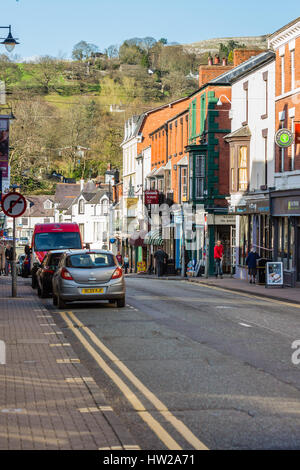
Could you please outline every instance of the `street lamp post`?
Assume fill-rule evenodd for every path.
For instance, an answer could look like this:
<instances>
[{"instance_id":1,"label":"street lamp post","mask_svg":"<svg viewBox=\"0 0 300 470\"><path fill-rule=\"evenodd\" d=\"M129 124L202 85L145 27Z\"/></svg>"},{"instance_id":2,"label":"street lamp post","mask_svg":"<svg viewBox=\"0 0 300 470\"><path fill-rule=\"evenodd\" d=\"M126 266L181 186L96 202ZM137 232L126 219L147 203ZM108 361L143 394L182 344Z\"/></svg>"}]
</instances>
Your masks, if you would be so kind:
<instances>
[{"instance_id":1,"label":"street lamp post","mask_svg":"<svg viewBox=\"0 0 300 470\"><path fill-rule=\"evenodd\" d=\"M226 99L228 103L229 102L231 105L232 103L228 97L226 95L222 94L222 96L221 94L218 100L217 105L218 106L222 106L222 104L223 104L221 99L222 97Z\"/></svg>"},{"instance_id":2,"label":"street lamp post","mask_svg":"<svg viewBox=\"0 0 300 470\"><path fill-rule=\"evenodd\" d=\"M0 29L8 29L9 31L8 36L5 38L0 38L1 39L4 41L0 43L0 44L4 44L6 49L9 53L13 51L15 47L16 44L20 44L19 43L15 38L14 39L11 33L11 25L8 26L0 26Z\"/></svg>"}]
</instances>

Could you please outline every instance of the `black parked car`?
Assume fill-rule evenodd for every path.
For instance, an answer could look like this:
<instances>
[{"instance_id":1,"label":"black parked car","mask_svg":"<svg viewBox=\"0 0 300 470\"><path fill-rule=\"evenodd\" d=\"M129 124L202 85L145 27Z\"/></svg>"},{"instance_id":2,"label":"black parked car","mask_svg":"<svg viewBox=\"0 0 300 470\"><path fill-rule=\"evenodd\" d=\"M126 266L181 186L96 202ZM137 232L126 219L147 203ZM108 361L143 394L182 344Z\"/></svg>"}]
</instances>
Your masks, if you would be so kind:
<instances>
[{"instance_id":1,"label":"black parked car","mask_svg":"<svg viewBox=\"0 0 300 470\"><path fill-rule=\"evenodd\" d=\"M61 256L66 250L57 250L53 251L49 251L39 268L37 269L36 276L38 296L42 298L48 297L52 292L52 278L55 271L59 263Z\"/></svg>"}]
</instances>

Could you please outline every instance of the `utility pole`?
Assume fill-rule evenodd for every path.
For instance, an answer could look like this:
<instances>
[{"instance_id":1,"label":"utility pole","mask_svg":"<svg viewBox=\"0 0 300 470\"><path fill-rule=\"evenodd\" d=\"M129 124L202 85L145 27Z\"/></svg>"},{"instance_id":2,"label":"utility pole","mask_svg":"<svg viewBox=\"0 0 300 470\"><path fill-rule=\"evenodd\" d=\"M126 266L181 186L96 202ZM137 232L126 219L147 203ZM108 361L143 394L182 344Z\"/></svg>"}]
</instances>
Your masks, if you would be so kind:
<instances>
[{"instance_id":1,"label":"utility pole","mask_svg":"<svg viewBox=\"0 0 300 470\"><path fill-rule=\"evenodd\" d=\"M185 233L184 228L184 214L183 205L181 205L181 213L182 231L182 253L181 272L181 276L184 277L185 277Z\"/></svg>"},{"instance_id":2,"label":"utility pole","mask_svg":"<svg viewBox=\"0 0 300 470\"><path fill-rule=\"evenodd\" d=\"M17 287L16 258L16 220L14 216L13 221L13 256L11 269L12 279L12 298L17 297Z\"/></svg>"}]
</instances>

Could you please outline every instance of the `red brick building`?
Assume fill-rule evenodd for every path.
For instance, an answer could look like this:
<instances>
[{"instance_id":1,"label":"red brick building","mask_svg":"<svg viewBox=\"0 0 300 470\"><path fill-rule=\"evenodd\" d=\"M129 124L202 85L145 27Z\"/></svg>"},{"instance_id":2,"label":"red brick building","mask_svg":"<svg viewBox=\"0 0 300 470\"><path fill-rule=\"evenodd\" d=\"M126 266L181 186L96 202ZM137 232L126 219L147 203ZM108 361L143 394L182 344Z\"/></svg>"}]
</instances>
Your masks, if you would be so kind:
<instances>
[{"instance_id":1,"label":"red brick building","mask_svg":"<svg viewBox=\"0 0 300 470\"><path fill-rule=\"evenodd\" d=\"M294 141L288 148L282 148L276 145L275 158L275 190L271 195L272 205L274 248L274 260L283 262L285 284L292 285L300 281L300 127L300 17L281 28L269 37L269 45L276 53L276 65L275 80L276 84L275 103L275 128L277 132L280 128L288 129L294 136Z\"/></svg>"}]
</instances>

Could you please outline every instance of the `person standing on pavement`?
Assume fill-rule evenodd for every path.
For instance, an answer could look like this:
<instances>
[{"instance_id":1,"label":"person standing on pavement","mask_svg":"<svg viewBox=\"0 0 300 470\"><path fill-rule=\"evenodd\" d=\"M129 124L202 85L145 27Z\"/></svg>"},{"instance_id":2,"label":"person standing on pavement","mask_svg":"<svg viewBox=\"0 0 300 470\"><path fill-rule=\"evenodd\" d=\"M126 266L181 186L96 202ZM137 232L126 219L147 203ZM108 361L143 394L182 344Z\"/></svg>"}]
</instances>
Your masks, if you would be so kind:
<instances>
[{"instance_id":1,"label":"person standing on pavement","mask_svg":"<svg viewBox=\"0 0 300 470\"><path fill-rule=\"evenodd\" d=\"M128 272L129 266L129 259L127 253L125 253L124 258L124 262L123 267L124 265L125 274L129 273Z\"/></svg>"},{"instance_id":2,"label":"person standing on pavement","mask_svg":"<svg viewBox=\"0 0 300 470\"><path fill-rule=\"evenodd\" d=\"M160 277L162 276L163 272L164 265L166 262L168 257L165 251L161 248L160 248L154 253L154 257L156 261L157 272L157 276Z\"/></svg>"},{"instance_id":3,"label":"person standing on pavement","mask_svg":"<svg viewBox=\"0 0 300 470\"><path fill-rule=\"evenodd\" d=\"M248 267L248 271L250 278L250 284L254 284L256 283L257 265L257 259L261 258L260 257L256 251L255 247L253 246L251 246L251 250L248 255L246 259L246 264Z\"/></svg>"},{"instance_id":4,"label":"person standing on pavement","mask_svg":"<svg viewBox=\"0 0 300 470\"><path fill-rule=\"evenodd\" d=\"M217 279L219 274L221 279L223 278L222 264L224 252L223 244L222 246L220 239L219 241L218 239L217 243L214 248L214 252L215 270L215 275Z\"/></svg>"},{"instance_id":5,"label":"person standing on pavement","mask_svg":"<svg viewBox=\"0 0 300 470\"><path fill-rule=\"evenodd\" d=\"M13 248L9 245L11 244L7 244L5 252L5 274L7 277L12 268L13 254Z\"/></svg>"},{"instance_id":6,"label":"person standing on pavement","mask_svg":"<svg viewBox=\"0 0 300 470\"><path fill-rule=\"evenodd\" d=\"M123 262L123 259L121 254L119 250L116 256L116 258L120 266L122 266Z\"/></svg>"},{"instance_id":7,"label":"person standing on pavement","mask_svg":"<svg viewBox=\"0 0 300 470\"><path fill-rule=\"evenodd\" d=\"M0 242L0 275L2 275L5 271L5 247L3 242Z\"/></svg>"}]
</instances>

